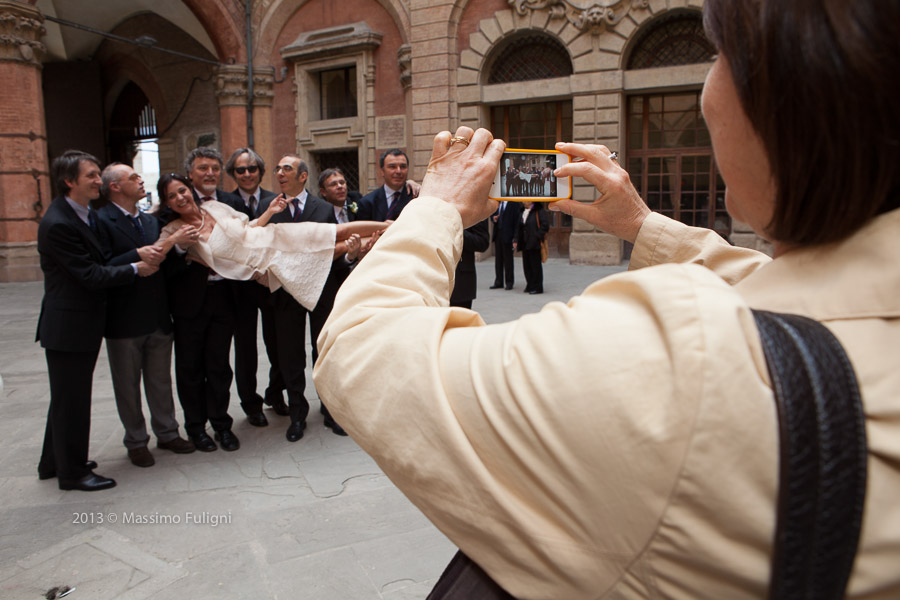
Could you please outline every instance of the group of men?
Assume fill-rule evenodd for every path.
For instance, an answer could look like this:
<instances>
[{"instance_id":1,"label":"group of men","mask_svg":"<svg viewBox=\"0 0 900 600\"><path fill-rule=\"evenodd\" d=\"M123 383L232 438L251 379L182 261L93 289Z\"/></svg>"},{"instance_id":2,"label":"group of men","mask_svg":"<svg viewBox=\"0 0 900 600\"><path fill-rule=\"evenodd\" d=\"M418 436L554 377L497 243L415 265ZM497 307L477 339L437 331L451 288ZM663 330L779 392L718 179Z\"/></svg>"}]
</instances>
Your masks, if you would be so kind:
<instances>
[{"instance_id":1,"label":"group of men","mask_svg":"<svg viewBox=\"0 0 900 600\"><path fill-rule=\"evenodd\" d=\"M142 381L158 448L178 453L217 450L216 442L205 432L208 419L223 450L237 450L240 445L227 410L233 376L248 424L261 428L269 424L262 408L267 404L277 415L291 417L285 438L293 443L303 437L309 406L305 396L306 323L309 319L313 363L317 357L315 342L333 305L334 296L360 256L342 255L335 260L318 304L310 312L282 289L272 293L258 281L213 283L214 272L196 286L172 284L160 268L166 260L184 261L183 251L176 247L167 256L156 243L161 226L157 218L141 212L136 204L146 196L141 176L126 164L114 163L101 170L99 159L81 151L68 151L54 160L50 171L59 193L39 225L38 248L46 285L36 337L45 350L50 384L50 402L42 455L38 467L40 479L58 478L59 488L92 491L115 487L115 480L94 473L97 463L88 459L92 378L102 339L106 338L116 403L125 432L123 441L132 464L145 468L154 465L142 406L140 386ZM393 221L419 190L415 182L408 182L409 160L400 148L385 151L378 162L385 183L357 201L351 200L345 176L338 168L325 169L318 178L319 197L307 192L308 167L298 155L284 154L273 170L288 207L269 221L341 223L356 220ZM213 148L201 147L190 152L184 164L197 204L216 199L254 219L263 213L278 194L260 187L266 168L263 158L250 148L237 149L226 163ZM207 371L205 390L207 401L199 418L185 410L186 440L179 435L173 398L171 373L173 338L176 356L176 389L198 384L178 371L177 353L187 350L210 320L205 332L219 337L206 347L223 354L224 363L209 357L209 364L224 364L223 369ZM264 396L257 393L257 324L261 319L265 349L271 366ZM347 435L322 404L325 425L338 435ZM220 189L223 168L239 186L231 193ZM471 294L474 298L474 249L472 253ZM235 347L233 372L230 365L231 338ZM487 226L484 222L483 248L487 247ZM108 203L93 207L102 195Z\"/></svg>"}]
</instances>

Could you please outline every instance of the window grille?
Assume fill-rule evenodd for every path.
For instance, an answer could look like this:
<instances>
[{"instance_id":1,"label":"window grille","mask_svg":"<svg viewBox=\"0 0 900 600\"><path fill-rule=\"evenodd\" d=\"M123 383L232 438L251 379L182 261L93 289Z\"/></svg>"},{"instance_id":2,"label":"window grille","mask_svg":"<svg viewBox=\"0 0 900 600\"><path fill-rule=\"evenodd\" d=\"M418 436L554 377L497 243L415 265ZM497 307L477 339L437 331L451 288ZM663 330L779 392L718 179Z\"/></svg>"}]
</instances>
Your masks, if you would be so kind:
<instances>
[{"instance_id":1,"label":"window grille","mask_svg":"<svg viewBox=\"0 0 900 600\"><path fill-rule=\"evenodd\" d=\"M704 34L700 13L688 12L674 12L661 18L651 25L648 29L636 42L628 61L627 69L639 69L700 63L713 61L715 54L715 49Z\"/></svg>"},{"instance_id":2,"label":"window grille","mask_svg":"<svg viewBox=\"0 0 900 600\"><path fill-rule=\"evenodd\" d=\"M329 168L340 168L345 177L349 191L358 191L363 195L367 194L367 190L360 190L359 185L359 171L357 150L353 149L349 150L338 150L318 152L313 153L317 169L318 174ZM313 194L318 195L317 183L312 186L316 188Z\"/></svg>"},{"instance_id":3,"label":"window grille","mask_svg":"<svg viewBox=\"0 0 900 600\"><path fill-rule=\"evenodd\" d=\"M562 44L547 35L537 34L530 34L516 38L500 50L490 69L488 83L493 84L535 80L567 76L573 73L572 63L567 50Z\"/></svg>"}]
</instances>

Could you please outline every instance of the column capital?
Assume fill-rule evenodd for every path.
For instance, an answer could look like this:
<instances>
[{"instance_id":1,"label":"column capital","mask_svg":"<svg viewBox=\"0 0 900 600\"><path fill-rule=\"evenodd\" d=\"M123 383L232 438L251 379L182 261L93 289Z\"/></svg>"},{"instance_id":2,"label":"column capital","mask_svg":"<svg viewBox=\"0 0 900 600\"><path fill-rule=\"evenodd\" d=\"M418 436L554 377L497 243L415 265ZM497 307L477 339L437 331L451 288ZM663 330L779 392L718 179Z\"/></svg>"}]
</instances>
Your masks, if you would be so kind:
<instances>
[{"instance_id":1,"label":"column capital","mask_svg":"<svg viewBox=\"0 0 900 600\"><path fill-rule=\"evenodd\" d=\"M46 51L44 44L40 41L46 30L43 24L44 18L40 11L28 4L12 0L0 0L0 62L19 62L41 68L41 58Z\"/></svg>"},{"instance_id":2,"label":"column capital","mask_svg":"<svg viewBox=\"0 0 900 600\"><path fill-rule=\"evenodd\" d=\"M216 80L215 91L219 107L234 106L246 107L248 103L248 82L247 65L221 65L215 69ZM253 71L253 106L272 106L274 95L273 87L274 81L274 70L270 67L255 67Z\"/></svg>"}]
</instances>

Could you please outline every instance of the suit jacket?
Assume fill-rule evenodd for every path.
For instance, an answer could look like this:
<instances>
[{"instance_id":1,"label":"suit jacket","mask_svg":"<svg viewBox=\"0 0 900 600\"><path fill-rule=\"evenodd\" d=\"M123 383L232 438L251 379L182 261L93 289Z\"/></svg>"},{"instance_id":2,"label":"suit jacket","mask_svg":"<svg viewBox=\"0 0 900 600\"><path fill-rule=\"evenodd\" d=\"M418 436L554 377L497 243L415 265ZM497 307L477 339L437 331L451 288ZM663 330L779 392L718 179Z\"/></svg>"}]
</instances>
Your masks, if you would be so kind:
<instances>
[{"instance_id":1,"label":"suit jacket","mask_svg":"<svg viewBox=\"0 0 900 600\"><path fill-rule=\"evenodd\" d=\"M490 246L490 238L488 220L486 219L464 230L463 235L463 246L460 260L455 270L455 284L450 299L450 305L472 300L476 297L476 283L475 252L485 252Z\"/></svg>"},{"instance_id":2,"label":"suit jacket","mask_svg":"<svg viewBox=\"0 0 900 600\"><path fill-rule=\"evenodd\" d=\"M535 203L523 224L521 215L517 221L515 238L517 243L518 250L535 250L540 249L541 242L544 238L549 230L549 223L550 219L548 213L543 208L541 203Z\"/></svg>"},{"instance_id":3,"label":"suit jacket","mask_svg":"<svg viewBox=\"0 0 900 600\"><path fill-rule=\"evenodd\" d=\"M264 189L260 186L257 190L259 195L259 199L256 212L249 215L251 219L258 218L264 211L264 209L261 210L264 201L268 201L265 205L266 207L277 194L274 192ZM243 197L241 196L238 188L229 193L236 197L243 203Z\"/></svg>"},{"instance_id":4,"label":"suit jacket","mask_svg":"<svg viewBox=\"0 0 900 600\"><path fill-rule=\"evenodd\" d=\"M95 352L99 350L105 327L108 288L132 283L136 277L131 264L107 266L102 246L93 231L78 216L62 196L51 203L38 228L38 248L41 268L44 274L44 294L36 335L43 348L71 352Z\"/></svg>"},{"instance_id":5,"label":"suit jacket","mask_svg":"<svg viewBox=\"0 0 900 600\"><path fill-rule=\"evenodd\" d=\"M387 220L388 209L387 200L383 186L380 186L359 200L359 209L356 216L356 220L367 220L383 222ZM400 211L412 200L407 191L405 184L400 191L400 196L397 201L400 202Z\"/></svg>"},{"instance_id":6,"label":"suit jacket","mask_svg":"<svg viewBox=\"0 0 900 600\"><path fill-rule=\"evenodd\" d=\"M505 244L510 244L514 241L517 224L521 219L521 215L523 210L523 205L519 202L507 202L505 210L501 213L499 206L496 214L500 217L494 225L492 240L496 242L498 239Z\"/></svg>"},{"instance_id":7,"label":"suit jacket","mask_svg":"<svg viewBox=\"0 0 900 600\"><path fill-rule=\"evenodd\" d=\"M137 278L132 284L111 289L108 294L107 315L105 337L114 339L135 337L149 334L159 329L165 333L171 332L172 328L164 274L161 270L151 276ZM140 260L137 248L154 243L159 237L160 227L157 219L140 211L138 217L145 233L144 240L127 216L112 202L97 211L99 238L110 265L129 264Z\"/></svg>"},{"instance_id":8,"label":"suit jacket","mask_svg":"<svg viewBox=\"0 0 900 600\"><path fill-rule=\"evenodd\" d=\"M243 200L239 194L227 192L221 189L217 189L215 199L230 206L232 208L247 215L247 216L252 219L256 217L252 215L248 206L244 204ZM200 198L196 191L192 189L193 195L195 200L199 205ZM262 204L260 201L260 207Z\"/></svg>"}]
</instances>

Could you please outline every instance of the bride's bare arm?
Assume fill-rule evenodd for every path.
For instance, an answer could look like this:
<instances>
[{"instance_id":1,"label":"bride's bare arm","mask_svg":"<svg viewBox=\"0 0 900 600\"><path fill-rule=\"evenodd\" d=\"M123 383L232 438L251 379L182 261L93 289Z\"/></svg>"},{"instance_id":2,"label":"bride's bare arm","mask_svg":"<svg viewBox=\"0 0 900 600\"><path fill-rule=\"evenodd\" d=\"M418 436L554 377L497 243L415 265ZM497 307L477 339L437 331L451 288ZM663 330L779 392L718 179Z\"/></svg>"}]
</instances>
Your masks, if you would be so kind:
<instances>
[{"instance_id":1,"label":"bride's bare arm","mask_svg":"<svg viewBox=\"0 0 900 600\"><path fill-rule=\"evenodd\" d=\"M375 232L383 230L389 226L390 222L364 221L355 221L337 225L336 241L341 241L345 240L353 234L357 234L362 238L367 238L372 236Z\"/></svg>"},{"instance_id":2,"label":"bride's bare arm","mask_svg":"<svg viewBox=\"0 0 900 600\"><path fill-rule=\"evenodd\" d=\"M261 227L266 225L274 215L283 211L287 205L287 201L284 196L284 194L280 194L275 198L273 199L263 214L255 221L251 222L250 226Z\"/></svg>"}]
</instances>

